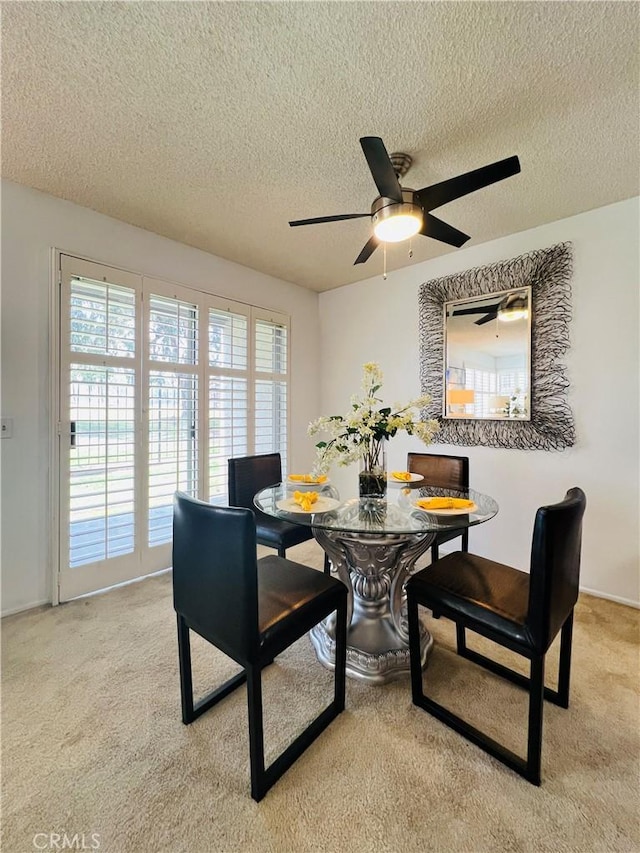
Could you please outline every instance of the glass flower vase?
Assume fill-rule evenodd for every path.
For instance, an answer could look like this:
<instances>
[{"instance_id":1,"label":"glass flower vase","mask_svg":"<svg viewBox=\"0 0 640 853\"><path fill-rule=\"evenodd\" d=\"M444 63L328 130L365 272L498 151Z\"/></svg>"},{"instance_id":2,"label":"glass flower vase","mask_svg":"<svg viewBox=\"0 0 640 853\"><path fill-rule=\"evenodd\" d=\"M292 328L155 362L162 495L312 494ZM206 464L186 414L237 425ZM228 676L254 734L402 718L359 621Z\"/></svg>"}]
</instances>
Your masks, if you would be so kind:
<instances>
[{"instance_id":1,"label":"glass flower vase","mask_svg":"<svg viewBox=\"0 0 640 853\"><path fill-rule=\"evenodd\" d=\"M359 497L382 498L386 496L387 486L386 437L378 440L371 440L360 459L359 480Z\"/></svg>"}]
</instances>

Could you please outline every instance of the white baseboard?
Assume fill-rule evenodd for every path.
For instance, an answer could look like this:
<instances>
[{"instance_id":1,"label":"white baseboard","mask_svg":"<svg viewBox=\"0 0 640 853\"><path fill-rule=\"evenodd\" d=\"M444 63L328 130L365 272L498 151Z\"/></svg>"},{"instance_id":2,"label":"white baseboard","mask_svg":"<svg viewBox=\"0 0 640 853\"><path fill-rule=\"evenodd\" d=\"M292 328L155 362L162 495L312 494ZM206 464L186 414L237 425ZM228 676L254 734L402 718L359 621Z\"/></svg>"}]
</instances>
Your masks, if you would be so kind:
<instances>
[{"instance_id":1,"label":"white baseboard","mask_svg":"<svg viewBox=\"0 0 640 853\"><path fill-rule=\"evenodd\" d=\"M0 613L0 618L1 618L37 608L42 606L52 604L49 600L45 599L45 600L38 601L5 610Z\"/></svg>"},{"instance_id":2,"label":"white baseboard","mask_svg":"<svg viewBox=\"0 0 640 853\"><path fill-rule=\"evenodd\" d=\"M612 601L636 609L640 609L640 602L618 596L611 595L600 591L591 589L584 587L580 587L580 592L599 598ZM51 604L47 599L4 610L0 614L0 618L33 609L44 605ZM148 575L118 584L108 588L91 593L80 597L85 597L102 593L117 586L122 586L142 580L147 577L163 574L171 569L163 569ZM443 550L442 553L448 553Z\"/></svg>"},{"instance_id":3,"label":"white baseboard","mask_svg":"<svg viewBox=\"0 0 640 853\"><path fill-rule=\"evenodd\" d=\"M82 599L103 594L120 587L124 587L129 585L138 583L152 577L161 575L171 571L171 567L167 567L150 573L145 575L117 583L110 586L76 596L68 600L71 601Z\"/></svg>"},{"instance_id":4,"label":"white baseboard","mask_svg":"<svg viewBox=\"0 0 640 853\"><path fill-rule=\"evenodd\" d=\"M631 607L636 609L640 609L640 602L618 596L611 595L597 590L593 590L585 587L580 587L580 592L586 593L595 597L608 600Z\"/></svg>"}]
</instances>

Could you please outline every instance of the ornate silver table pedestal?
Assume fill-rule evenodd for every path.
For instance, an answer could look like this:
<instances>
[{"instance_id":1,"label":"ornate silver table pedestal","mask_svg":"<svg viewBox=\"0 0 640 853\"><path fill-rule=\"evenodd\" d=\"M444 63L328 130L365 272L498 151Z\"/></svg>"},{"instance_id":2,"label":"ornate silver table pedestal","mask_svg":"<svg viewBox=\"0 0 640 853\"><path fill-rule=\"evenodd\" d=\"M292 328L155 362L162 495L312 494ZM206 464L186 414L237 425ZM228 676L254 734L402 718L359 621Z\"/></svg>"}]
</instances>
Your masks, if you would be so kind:
<instances>
[{"instance_id":1,"label":"ornate silver table pedestal","mask_svg":"<svg viewBox=\"0 0 640 853\"><path fill-rule=\"evenodd\" d=\"M331 558L333 570L349 589L347 652L347 675L368 683L383 683L410 671L406 606L404 586L418 557L428 549L435 536L434 532L394 533L354 533L314 528L314 536ZM335 619L333 615L311 630L311 638L318 660L329 668L333 668L335 660ZM421 660L423 667L433 644L432 637L421 623Z\"/></svg>"}]
</instances>

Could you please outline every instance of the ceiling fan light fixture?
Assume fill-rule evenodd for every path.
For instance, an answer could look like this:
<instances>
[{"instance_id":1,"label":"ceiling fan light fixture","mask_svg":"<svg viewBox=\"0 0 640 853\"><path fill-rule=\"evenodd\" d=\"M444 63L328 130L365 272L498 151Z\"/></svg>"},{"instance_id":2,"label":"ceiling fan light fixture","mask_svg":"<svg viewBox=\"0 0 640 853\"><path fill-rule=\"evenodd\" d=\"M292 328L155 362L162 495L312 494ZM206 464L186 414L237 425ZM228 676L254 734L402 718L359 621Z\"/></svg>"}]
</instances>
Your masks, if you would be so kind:
<instances>
[{"instance_id":1,"label":"ceiling fan light fixture","mask_svg":"<svg viewBox=\"0 0 640 853\"><path fill-rule=\"evenodd\" d=\"M379 240L385 242L400 242L413 236L419 232L423 223L423 212L421 206L416 203L414 190L402 188L403 201L399 203L383 197L377 198L372 206L372 222L374 235Z\"/></svg>"},{"instance_id":2,"label":"ceiling fan light fixture","mask_svg":"<svg viewBox=\"0 0 640 853\"><path fill-rule=\"evenodd\" d=\"M414 236L420 229L422 225L422 217L413 212L409 213L404 213L400 212L387 218L383 218L374 225L374 234L380 240L386 242L400 242Z\"/></svg>"}]
</instances>

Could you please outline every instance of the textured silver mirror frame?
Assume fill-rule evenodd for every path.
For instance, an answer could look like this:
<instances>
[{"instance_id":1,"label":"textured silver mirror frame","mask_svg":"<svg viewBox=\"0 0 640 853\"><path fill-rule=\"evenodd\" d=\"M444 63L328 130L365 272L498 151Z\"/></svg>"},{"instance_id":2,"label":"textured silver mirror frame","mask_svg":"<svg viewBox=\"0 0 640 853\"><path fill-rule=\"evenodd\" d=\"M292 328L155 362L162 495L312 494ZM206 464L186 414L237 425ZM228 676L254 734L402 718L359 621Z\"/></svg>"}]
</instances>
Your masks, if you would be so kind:
<instances>
[{"instance_id":1,"label":"textured silver mirror frame","mask_svg":"<svg viewBox=\"0 0 640 853\"><path fill-rule=\"evenodd\" d=\"M562 450L575 444L576 436L572 412L567 399L569 383L563 358L570 345L572 251L570 243L566 242L548 248L532 251L519 257L422 283L419 294L420 376L422 391L431 395L431 404L423 413L425 417L437 419L441 428L434 438L434 443L467 446L477 445L523 449ZM444 303L528 286L532 288L531 370L531 421L501 420L443 419L443 313Z\"/></svg>"}]
</instances>

